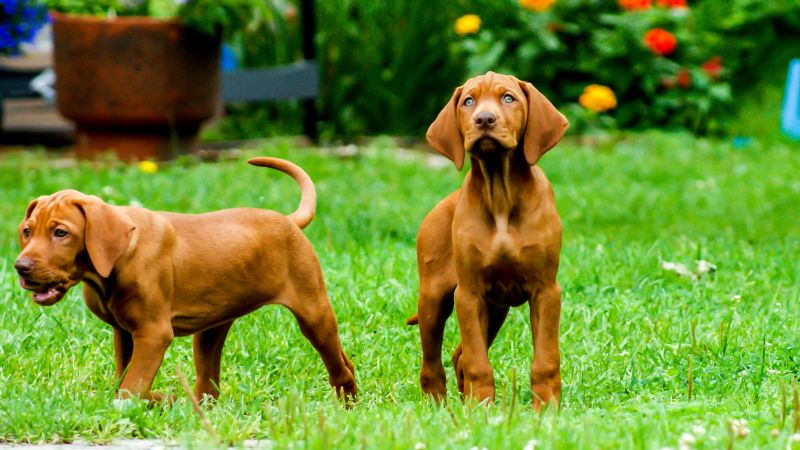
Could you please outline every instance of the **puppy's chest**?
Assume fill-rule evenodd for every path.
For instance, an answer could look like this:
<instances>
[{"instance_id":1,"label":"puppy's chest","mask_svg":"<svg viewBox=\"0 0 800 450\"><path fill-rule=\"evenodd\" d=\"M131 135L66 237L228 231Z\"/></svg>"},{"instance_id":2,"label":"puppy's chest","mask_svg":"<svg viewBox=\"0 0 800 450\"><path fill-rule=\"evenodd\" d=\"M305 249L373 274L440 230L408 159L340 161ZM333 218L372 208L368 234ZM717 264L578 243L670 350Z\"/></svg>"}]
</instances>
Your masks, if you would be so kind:
<instances>
[{"instance_id":1,"label":"puppy's chest","mask_svg":"<svg viewBox=\"0 0 800 450\"><path fill-rule=\"evenodd\" d=\"M518 267L532 269L545 259L545 239L535 226L527 223L521 224L510 224L506 218L499 218L491 223L482 225L465 233L461 232L457 233L462 242L466 242L470 250L466 256L470 259L472 264L488 269L503 271Z\"/></svg>"},{"instance_id":2,"label":"puppy's chest","mask_svg":"<svg viewBox=\"0 0 800 450\"><path fill-rule=\"evenodd\" d=\"M469 233L469 236L459 233L468 250L460 255L462 265L470 269L466 272L476 274L480 285L484 286L486 299L501 306L517 306L527 301L541 277L539 273L546 261L546 246L543 239L537 235L536 230L529 227L510 226L501 222L496 226L487 228L481 233Z\"/></svg>"}]
</instances>

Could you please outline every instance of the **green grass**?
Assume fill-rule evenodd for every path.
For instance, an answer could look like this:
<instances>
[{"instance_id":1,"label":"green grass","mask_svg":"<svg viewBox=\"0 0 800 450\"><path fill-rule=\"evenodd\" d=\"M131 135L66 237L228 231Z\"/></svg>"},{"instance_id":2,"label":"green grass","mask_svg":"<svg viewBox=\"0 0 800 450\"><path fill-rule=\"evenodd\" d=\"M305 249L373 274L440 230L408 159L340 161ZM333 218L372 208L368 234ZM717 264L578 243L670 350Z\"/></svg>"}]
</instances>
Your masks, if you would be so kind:
<instances>
[{"instance_id":1,"label":"green grass","mask_svg":"<svg viewBox=\"0 0 800 450\"><path fill-rule=\"evenodd\" d=\"M436 406L421 396L418 385L419 348L417 328L404 326L404 319L415 311L417 289L414 244L417 227L426 213L461 181L453 167L432 168L423 154L399 156L389 144L377 143L359 158L344 160L317 151L292 149L287 142L270 143L253 153L288 157L305 167L318 185L318 216L306 231L320 257L345 348L356 364L360 395L355 407L347 411L332 398L320 359L300 333L288 310L266 307L237 321L227 342L223 360L221 401L206 414L222 441L236 445L247 439L271 439L278 448L414 448L419 443L432 448L521 449L533 439L537 448L638 449L678 448L682 433L696 436L695 448L786 448L799 410L792 406L792 383L800 374L800 177L800 147L780 141L737 150L725 143L672 135L648 134L625 140L608 149L595 150L564 144L545 156L541 163L554 185L565 232L559 279L564 291L561 334L563 391L561 411L539 415L532 411L528 375L532 352L526 306L512 311L491 352L499 398L494 406L467 408L457 399L452 369L448 362L449 407ZM79 438L99 442L128 437L161 438L200 448L213 443L179 386L175 368L192 375L190 338L175 340L155 381L156 389L177 393L179 401L173 408L117 410L111 406L114 384L111 329L86 310L77 288L56 306L41 309L20 289L11 264L18 251L16 228L30 198L70 186L121 205L135 200L152 209L197 212L237 206L256 206L287 212L295 208L299 192L290 177L237 160L213 164L179 163L146 175L133 167L60 163L39 154L8 153L0 156L0 236L2 313L0 317L0 440L19 442L70 441ZM661 261L683 262L691 267L701 258L717 265L715 276L692 281L661 269ZM746 419L751 433L731 441L729 420ZM455 320L449 321L444 348L449 352L458 340ZM693 400L687 398L689 364L693 364ZM788 394L788 407L782 407L782 385Z\"/></svg>"}]
</instances>

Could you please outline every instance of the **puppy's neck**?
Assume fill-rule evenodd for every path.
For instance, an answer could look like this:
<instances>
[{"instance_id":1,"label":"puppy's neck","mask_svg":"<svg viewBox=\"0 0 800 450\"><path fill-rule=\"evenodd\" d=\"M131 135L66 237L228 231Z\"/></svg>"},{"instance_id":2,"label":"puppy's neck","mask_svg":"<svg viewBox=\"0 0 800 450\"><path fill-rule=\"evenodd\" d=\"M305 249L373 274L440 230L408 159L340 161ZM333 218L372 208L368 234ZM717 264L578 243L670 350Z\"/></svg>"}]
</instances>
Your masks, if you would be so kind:
<instances>
[{"instance_id":1,"label":"puppy's neck","mask_svg":"<svg viewBox=\"0 0 800 450\"><path fill-rule=\"evenodd\" d=\"M496 220L503 218L507 220L521 200L524 187L533 182L533 175L530 167L525 158L522 149L499 149L493 152L474 152L470 153L472 164L467 184L468 190L473 197L478 199L483 207L487 209Z\"/></svg>"}]
</instances>

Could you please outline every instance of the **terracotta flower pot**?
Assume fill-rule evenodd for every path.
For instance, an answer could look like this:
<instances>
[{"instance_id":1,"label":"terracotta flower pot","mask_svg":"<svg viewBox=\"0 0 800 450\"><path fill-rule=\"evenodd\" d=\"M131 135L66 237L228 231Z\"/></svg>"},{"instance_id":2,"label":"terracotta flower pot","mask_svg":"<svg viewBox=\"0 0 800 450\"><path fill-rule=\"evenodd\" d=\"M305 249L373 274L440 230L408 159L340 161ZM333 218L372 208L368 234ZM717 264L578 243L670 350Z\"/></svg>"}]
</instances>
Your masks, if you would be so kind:
<instances>
[{"instance_id":1,"label":"terracotta flower pot","mask_svg":"<svg viewBox=\"0 0 800 450\"><path fill-rule=\"evenodd\" d=\"M82 158L92 158L102 152L113 151L122 160L169 159L179 153L191 151L195 147L201 123L213 115L218 100L219 82L220 38L193 31L183 27L175 20L163 20L144 17L123 17L111 19L69 15L52 12L54 43L54 69L56 73L57 106L62 115L76 123L77 129L76 153Z\"/></svg>"}]
</instances>

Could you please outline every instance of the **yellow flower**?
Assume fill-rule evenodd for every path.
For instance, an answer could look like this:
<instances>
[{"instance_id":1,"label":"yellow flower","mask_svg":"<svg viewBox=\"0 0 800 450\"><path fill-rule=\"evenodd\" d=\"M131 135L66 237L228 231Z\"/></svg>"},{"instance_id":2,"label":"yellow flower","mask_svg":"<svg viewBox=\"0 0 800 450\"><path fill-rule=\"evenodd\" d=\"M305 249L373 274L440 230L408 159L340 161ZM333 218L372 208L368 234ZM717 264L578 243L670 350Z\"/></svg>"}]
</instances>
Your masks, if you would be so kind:
<instances>
[{"instance_id":1,"label":"yellow flower","mask_svg":"<svg viewBox=\"0 0 800 450\"><path fill-rule=\"evenodd\" d=\"M609 87L595 84L587 85L579 98L580 105L590 110L597 112L603 112L616 107L617 105L617 100L615 94Z\"/></svg>"},{"instance_id":2,"label":"yellow flower","mask_svg":"<svg viewBox=\"0 0 800 450\"><path fill-rule=\"evenodd\" d=\"M139 170L144 173L150 174L155 173L158 171L158 166L155 162L147 160L139 162Z\"/></svg>"},{"instance_id":3,"label":"yellow flower","mask_svg":"<svg viewBox=\"0 0 800 450\"><path fill-rule=\"evenodd\" d=\"M477 33L480 29L481 21L480 17L474 14L467 14L457 19L455 23L455 29L456 33L463 36L469 34Z\"/></svg>"},{"instance_id":4,"label":"yellow flower","mask_svg":"<svg viewBox=\"0 0 800 450\"><path fill-rule=\"evenodd\" d=\"M519 3L522 7L532 11L538 12L542 12L550 9L555 2L555 0L519 0Z\"/></svg>"}]
</instances>

